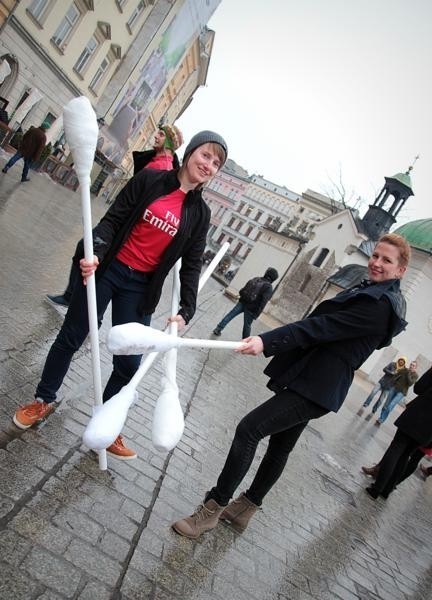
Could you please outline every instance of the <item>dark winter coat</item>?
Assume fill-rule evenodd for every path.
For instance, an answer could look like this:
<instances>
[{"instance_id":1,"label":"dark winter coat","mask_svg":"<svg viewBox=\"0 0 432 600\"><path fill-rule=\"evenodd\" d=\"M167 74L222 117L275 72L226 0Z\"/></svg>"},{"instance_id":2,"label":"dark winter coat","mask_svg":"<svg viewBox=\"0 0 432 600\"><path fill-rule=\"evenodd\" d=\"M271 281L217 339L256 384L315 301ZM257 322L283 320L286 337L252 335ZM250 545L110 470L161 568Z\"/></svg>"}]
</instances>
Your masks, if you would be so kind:
<instances>
[{"instance_id":1,"label":"dark winter coat","mask_svg":"<svg viewBox=\"0 0 432 600\"><path fill-rule=\"evenodd\" d=\"M160 299L163 284L168 273L178 259L183 258L180 274L180 308L179 313L187 323L195 313L198 282L202 264L202 260L210 218L210 211L198 189L187 193L182 209L180 225L177 233L163 255L161 262L153 274L140 307L143 315L153 313ZM134 226L142 217L144 210L154 201L178 189L180 185L176 171L158 171L150 169L144 169L131 179L121 191L97 226L93 230L94 254L99 258L100 264L96 272L96 281L100 278L129 236ZM75 265L84 256L82 240L78 245L74 259Z\"/></svg>"},{"instance_id":2,"label":"dark winter coat","mask_svg":"<svg viewBox=\"0 0 432 600\"><path fill-rule=\"evenodd\" d=\"M259 278L258 277L260 286L257 298L251 302L247 302L242 296L242 288L239 292L240 301L245 308L253 315L254 319L258 318L258 317L264 309L267 303L270 299L273 293L273 288L270 279L264 276Z\"/></svg>"},{"instance_id":3,"label":"dark winter coat","mask_svg":"<svg viewBox=\"0 0 432 600\"><path fill-rule=\"evenodd\" d=\"M41 128L32 127L23 135L19 150L23 157L30 160L34 161L38 161L46 144L46 138L45 131Z\"/></svg>"},{"instance_id":4,"label":"dark winter coat","mask_svg":"<svg viewBox=\"0 0 432 600\"><path fill-rule=\"evenodd\" d=\"M385 366L383 370L385 374L380 378L379 383L382 390L386 390L391 389L394 376L397 370L397 366L396 362L392 362Z\"/></svg>"},{"instance_id":5,"label":"dark winter coat","mask_svg":"<svg viewBox=\"0 0 432 600\"><path fill-rule=\"evenodd\" d=\"M149 162L156 156L157 150L151 149L144 151L134 151L132 152L134 167L134 175L146 167ZM177 170L180 166L178 158L174 152L173 157L173 168Z\"/></svg>"},{"instance_id":6,"label":"dark winter coat","mask_svg":"<svg viewBox=\"0 0 432 600\"><path fill-rule=\"evenodd\" d=\"M391 388L394 388L397 392L401 392L406 397L409 387L415 383L418 379L418 375L415 371L411 371L411 370L405 367L397 371L397 372L393 377L391 384Z\"/></svg>"},{"instance_id":7,"label":"dark winter coat","mask_svg":"<svg viewBox=\"0 0 432 600\"><path fill-rule=\"evenodd\" d=\"M428 447L432 446L432 367L414 384L414 392L418 395L407 406L403 413L397 418L394 424L399 429L417 442L419 446Z\"/></svg>"},{"instance_id":8,"label":"dark winter coat","mask_svg":"<svg viewBox=\"0 0 432 600\"><path fill-rule=\"evenodd\" d=\"M374 284L363 282L358 286L342 292L333 298L322 302L307 318L259 335L263 339L265 356L274 356L264 371L270 378L268 387L276 392L284 388L292 390L331 411L337 412L345 399L353 379L354 373L371 354L374 350L389 345L393 337L405 328L406 303L400 291L400 281L396 279Z\"/></svg>"}]
</instances>

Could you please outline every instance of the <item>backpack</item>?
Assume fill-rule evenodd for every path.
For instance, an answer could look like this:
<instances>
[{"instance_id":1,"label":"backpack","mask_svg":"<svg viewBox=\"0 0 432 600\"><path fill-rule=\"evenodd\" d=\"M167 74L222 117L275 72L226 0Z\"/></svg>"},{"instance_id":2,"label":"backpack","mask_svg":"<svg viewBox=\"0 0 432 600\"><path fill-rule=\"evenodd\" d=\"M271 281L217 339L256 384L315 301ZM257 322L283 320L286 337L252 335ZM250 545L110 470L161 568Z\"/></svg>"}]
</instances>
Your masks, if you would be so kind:
<instances>
[{"instance_id":1,"label":"backpack","mask_svg":"<svg viewBox=\"0 0 432 600\"><path fill-rule=\"evenodd\" d=\"M247 282L245 286L239 291L240 299L243 303L250 304L256 301L263 287L264 283L261 277L255 277Z\"/></svg>"}]
</instances>

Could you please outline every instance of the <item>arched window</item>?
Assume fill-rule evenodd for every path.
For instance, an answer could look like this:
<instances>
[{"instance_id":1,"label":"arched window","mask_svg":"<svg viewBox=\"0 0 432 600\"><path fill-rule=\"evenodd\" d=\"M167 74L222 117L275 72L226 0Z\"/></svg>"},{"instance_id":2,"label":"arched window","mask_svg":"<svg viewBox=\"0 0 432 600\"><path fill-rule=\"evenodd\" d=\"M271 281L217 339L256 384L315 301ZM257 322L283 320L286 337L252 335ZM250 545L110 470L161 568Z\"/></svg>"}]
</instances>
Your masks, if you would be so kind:
<instances>
[{"instance_id":1,"label":"arched window","mask_svg":"<svg viewBox=\"0 0 432 600\"><path fill-rule=\"evenodd\" d=\"M320 267L329 253L329 249L327 248L322 248L320 252L315 259L312 264L317 267Z\"/></svg>"}]
</instances>

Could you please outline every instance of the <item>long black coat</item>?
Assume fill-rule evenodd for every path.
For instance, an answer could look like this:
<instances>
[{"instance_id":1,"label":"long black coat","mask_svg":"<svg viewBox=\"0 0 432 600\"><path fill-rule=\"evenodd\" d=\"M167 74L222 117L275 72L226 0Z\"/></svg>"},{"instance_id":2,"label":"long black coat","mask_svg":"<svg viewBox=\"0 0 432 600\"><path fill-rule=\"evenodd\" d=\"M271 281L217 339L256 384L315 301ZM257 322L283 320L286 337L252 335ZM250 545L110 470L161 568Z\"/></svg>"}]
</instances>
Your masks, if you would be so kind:
<instances>
[{"instance_id":1,"label":"long black coat","mask_svg":"<svg viewBox=\"0 0 432 600\"><path fill-rule=\"evenodd\" d=\"M419 446L428 447L432 446L432 367L414 384L414 392L419 395L409 403L404 411L394 423L399 429L417 442Z\"/></svg>"},{"instance_id":2,"label":"long black coat","mask_svg":"<svg viewBox=\"0 0 432 600\"><path fill-rule=\"evenodd\" d=\"M306 319L280 327L259 336L263 339L265 356L275 356L263 372L270 377L269 388L276 391L286 388L290 389L331 411L337 412L345 399L353 379L355 370L377 349L390 344L393 337L402 331L406 325L405 317L406 307L405 301L401 293L399 280L395 279L372 285L366 281L360 285L340 293L332 299L322 302Z\"/></svg>"}]
</instances>

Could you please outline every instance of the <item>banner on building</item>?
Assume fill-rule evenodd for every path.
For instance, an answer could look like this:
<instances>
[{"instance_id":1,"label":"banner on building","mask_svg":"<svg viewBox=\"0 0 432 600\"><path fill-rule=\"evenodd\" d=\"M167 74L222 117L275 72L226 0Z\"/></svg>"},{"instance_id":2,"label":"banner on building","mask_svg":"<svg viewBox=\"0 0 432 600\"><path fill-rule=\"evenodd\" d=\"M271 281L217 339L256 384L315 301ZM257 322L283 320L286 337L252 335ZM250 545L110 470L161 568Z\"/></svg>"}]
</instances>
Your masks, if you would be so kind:
<instances>
[{"instance_id":1,"label":"banner on building","mask_svg":"<svg viewBox=\"0 0 432 600\"><path fill-rule=\"evenodd\" d=\"M129 147L129 141L136 138L162 90L171 78L181 60L205 26L221 0L186 0L183 5L163 33L160 43L141 68L137 78L134 82L130 83L114 109L114 116L110 125L102 128L101 134L105 138L101 150L112 162L119 164Z\"/></svg>"}]
</instances>

